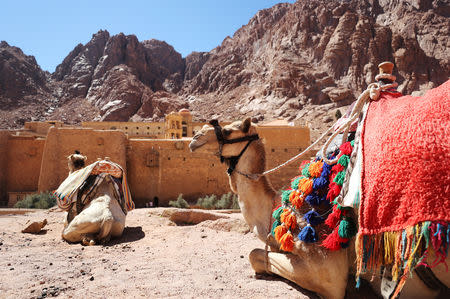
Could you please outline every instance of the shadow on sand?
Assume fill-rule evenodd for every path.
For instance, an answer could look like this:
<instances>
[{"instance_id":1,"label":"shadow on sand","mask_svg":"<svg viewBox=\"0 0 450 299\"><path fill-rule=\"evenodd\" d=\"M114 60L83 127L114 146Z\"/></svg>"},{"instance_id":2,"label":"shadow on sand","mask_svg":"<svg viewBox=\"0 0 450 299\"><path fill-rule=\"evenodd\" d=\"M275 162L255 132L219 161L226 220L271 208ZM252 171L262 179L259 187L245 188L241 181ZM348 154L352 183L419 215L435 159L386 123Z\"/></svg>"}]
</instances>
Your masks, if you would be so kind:
<instances>
[{"instance_id":1,"label":"shadow on sand","mask_svg":"<svg viewBox=\"0 0 450 299\"><path fill-rule=\"evenodd\" d=\"M320 297L315 293L308 290L302 288L293 282L290 281L286 279L276 275L264 274L255 274L255 279L261 280L272 281L282 281L284 282L302 294L312 299L320 299Z\"/></svg>"},{"instance_id":2,"label":"shadow on sand","mask_svg":"<svg viewBox=\"0 0 450 299\"><path fill-rule=\"evenodd\" d=\"M145 234L141 226L137 226L139 227L125 227L122 235L120 238L114 239L107 243L105 246L113 246L115 245L137 241L145 237Z\"/></svg>"}]
</instances>

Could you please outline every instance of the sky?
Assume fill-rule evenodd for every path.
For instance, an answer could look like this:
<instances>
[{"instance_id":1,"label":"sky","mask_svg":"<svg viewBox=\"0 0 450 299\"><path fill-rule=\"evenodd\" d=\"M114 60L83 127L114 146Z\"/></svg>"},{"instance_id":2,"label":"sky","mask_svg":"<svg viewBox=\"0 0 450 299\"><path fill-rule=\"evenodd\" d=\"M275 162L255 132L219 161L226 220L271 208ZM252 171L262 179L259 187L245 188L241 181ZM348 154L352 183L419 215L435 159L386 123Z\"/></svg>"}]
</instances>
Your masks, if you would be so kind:
<instances>
[{"instance_id":1,"label":"sky","mask_svg":"<svg viewBox=\"0 0 450 299\"><path fill-rule=\"evenodd\" d=\"M232 36L237 29L246 24L259 10L271 7L277 3L284 2L294 3L294 0L149 0L107 0L79 0L75 1L53 0L4 0L0 12L0 40L6 41L9 45L19 47L27 55L33 55L42 69L52 72L78 43L86 44L91 38L93 34L102 29L107 29L112 36L121 32L125 34L135 34L140 41L151 39L163 40L174 47L184 57L194 51L209 51L219 45L228 36Z\"/></svg>"}]
</instances>

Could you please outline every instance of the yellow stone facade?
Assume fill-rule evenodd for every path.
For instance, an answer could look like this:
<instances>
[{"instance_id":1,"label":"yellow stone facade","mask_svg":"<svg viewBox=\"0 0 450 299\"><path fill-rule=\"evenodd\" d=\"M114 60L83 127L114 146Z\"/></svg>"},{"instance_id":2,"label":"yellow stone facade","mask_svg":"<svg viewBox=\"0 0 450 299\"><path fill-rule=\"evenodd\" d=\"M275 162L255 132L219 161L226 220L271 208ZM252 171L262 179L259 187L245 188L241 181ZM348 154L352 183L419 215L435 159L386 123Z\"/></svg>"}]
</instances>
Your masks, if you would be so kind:
<instances>
[{"instance_id":1,"label":"yellow stone facade","mask_svg":"<svg viewBox=\"0 0 450 299\"><path fill-rule=\"evenodd\" d=\"M86 122L80 127L67 126L57 122L33 123L26 123L23 130L10 131L4 130L0 132L0 205L5 206L12 205L14 196L30 193L55 190L68 175L67 156L78 150L88 157L87 164L91 163L100 158L109 157L113 161L119 163L126 170L131 192L137 207L143 207L158 197L160 205L166 205L181 193L185 199L193 201L206 194L224 194L230 191L225 167L215 156L189 152L188 144L194 132L202 127L203 123L192 122L191 116L186 113L183 117L180 113L173 120L179 121L180 128L176 128L181 139L157 139L167 135L165 123L101 122L103 123ZM276 166L302 151L310 144L309 128L300 126L290 126L286 124L268 125L258 126L258 132L264 140L267 154L267 169ZM289 185L290 179L298 173L299 162L287 166L269 176L274 186L278 190Z\"/></svg>"}]
</instances>

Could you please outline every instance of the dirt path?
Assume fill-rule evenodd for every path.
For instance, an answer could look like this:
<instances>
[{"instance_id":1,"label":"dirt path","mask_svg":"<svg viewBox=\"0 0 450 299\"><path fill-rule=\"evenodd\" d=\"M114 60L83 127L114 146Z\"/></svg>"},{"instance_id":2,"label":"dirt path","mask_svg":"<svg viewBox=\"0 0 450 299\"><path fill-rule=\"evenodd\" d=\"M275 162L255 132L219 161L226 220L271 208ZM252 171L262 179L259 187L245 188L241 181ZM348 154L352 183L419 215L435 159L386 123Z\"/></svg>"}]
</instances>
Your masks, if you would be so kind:
<instances>
[{"instance_id":1,"label":"dirt path","mask_svg":"<svg viewBox=\"0 0 450 299\"><path fill-rule=\"evenodd\" d=\"M68 244L59 237L63 226L64 213L59 211L41 211L20 215L0 215L0 276L0 298L36 298L58 296L62 298L131 298L135 297L154 298L170 297L185 298L316 298L316 296L280 278L268 277L256 278L248 260L248 253L255 248L263 248L264 244L248 231L240 214L230 214L231 219L208 220L196 225L178 226L167 218L161 216L165 209L140 209L129 212L124 235L121 239L113 241L107 246L84 247L79 244ZM19 232L26 226L28 221L41 221L45 218L49 221L44 233L39 235L23 234Z\"/></svg>"}]
</instances>

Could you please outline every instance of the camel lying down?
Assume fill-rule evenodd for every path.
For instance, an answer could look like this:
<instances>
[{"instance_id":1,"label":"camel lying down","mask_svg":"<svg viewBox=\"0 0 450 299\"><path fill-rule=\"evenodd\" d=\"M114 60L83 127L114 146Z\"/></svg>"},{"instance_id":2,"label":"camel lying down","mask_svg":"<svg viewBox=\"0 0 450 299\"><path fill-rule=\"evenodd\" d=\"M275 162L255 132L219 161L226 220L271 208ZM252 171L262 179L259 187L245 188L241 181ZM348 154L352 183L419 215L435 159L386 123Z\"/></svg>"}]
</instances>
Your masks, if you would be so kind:
<instances>
[{"instance_id":1,"label":"camel lying down","mask_svg":"<svg viewBox=\"0 0 450 299\"><path fill-rule=\"evenodd\" d=\"M305 289L315 292L325 298L341 298L345 296L348 277L351 272L356 274L355 265L355 245L350 242L349 248L336 251L330 251L313 243L309 244L300 241L296 241L290 253L281 251L277 242L271 234L271 217L273 208L278 205L276 192L272 187L267 177L263 175L256 178L252 174L262 174L265 169L265 152L263 143L258 137L255 126L249 118L243 121L238 121L220 128L216 120L211 122L212 126L205 125L194 137L189 146L192 152L215 154L228 164L229 183L232 191L238 194L240 207L245 220L255 234L267 245L270 250L254 249L249 256L250 262L256 273L266 273L278 275L295 283ZM422 298L435 296L437 292L429 289L415 276L407 282L401 296L407 298ZM435 273L443 282L448 283L449 277L442 265L433 269ZM379 290L379 280L377 275L371 284ZM306 221L299 219L299 225Z\"/></svg>"},{"instance_id":2,"label":"camel lying down","mask_svg":"<svg viewBox=\"0 0 450 299\"><path fill-rule=\"evenodd\" d=\"M82 186L79 186L73 200L69 202L64 202L64 193L60 191L64 189L64 184L68 181L70 177L82 175L82 171L92 171L86 169L91 166L84 168L84 161L86 157L79 154L73 154L68 157L69 163L70 175L55 193L58 198L58 204L62 208L68 211L62 235L63 239L71 243L80 242L84 245L94 245L99 243L103 244L107 242L112 238L117 238L122 235L125 225L127 209L120 200L121 194L117 181L112 174L102 173L95 176L91 175L87 177ZM93 164L103 165L107 165L111 164L118 165L108 161L99 161ZM133 206L127 208L133 208Z\"/></svg>"}]
</instances>

